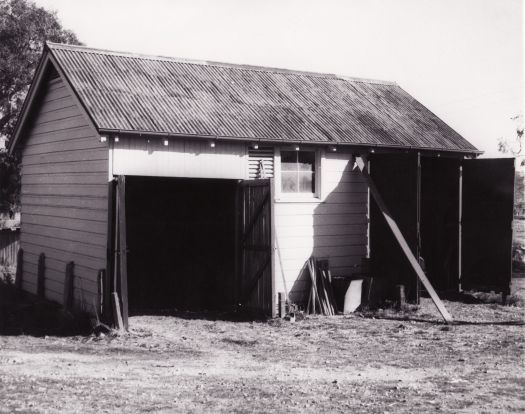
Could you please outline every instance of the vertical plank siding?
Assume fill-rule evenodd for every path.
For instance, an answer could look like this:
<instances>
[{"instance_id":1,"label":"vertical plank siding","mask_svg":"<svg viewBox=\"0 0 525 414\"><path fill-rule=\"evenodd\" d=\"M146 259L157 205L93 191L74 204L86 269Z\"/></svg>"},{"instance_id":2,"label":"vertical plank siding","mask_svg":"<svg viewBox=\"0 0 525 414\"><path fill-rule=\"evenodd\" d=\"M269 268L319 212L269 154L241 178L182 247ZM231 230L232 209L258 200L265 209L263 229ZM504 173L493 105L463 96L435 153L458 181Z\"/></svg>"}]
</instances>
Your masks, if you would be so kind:
<instances>
[{"instance_id":1,"label":"vertical plank siding","mask_svg":"<svg viewBox=\"0 0 525 414\"><path fill-rule=\"evenodd\" d=\"M272 186L271 180L254 180L244 181L241 185L241 224L241 233L239 241L241 245L241 301L249 308L267 315L275 315L274 311L272 269Z\"/></svg>"},{"instance_id":2,"label":"vertical plank siding","mask_svg":"<svg viewBox=\"0 0 525 414\"><path fill-rule=\"evenodd\" d=\"M89 311L97 293L97 271L106 266L108 144L101 143L64 83L59 77L49 81L40 105L33 115L32 124L26 135L22 148L21 234L20 243L24 250L23 275L23 289L36 294L39 255L44 252L46 259L45 297L62 303L63 297L66 265L73 260L75 264L74 300L76 304Z\"/></svg>"},{"instance_id":3,"label":"vertical plank siding","mask_svg":"<svg viewBox=\"0 0 525 414\"><path fill-rule=\"evenodd\" d=\"M19 230L0 230L0 266L15 269L16 267L17 255L19 247L19 240L20 234Z\"/></svg>"},{"instance_id":4,"label":"vertical plank siding","mask_svg":"<svg viewBox=\"0 0 525 414\"><path fill-rule=\"evenodd\" d=\"M308 275L304 273L304 266L310 256L328 259L333 276L350 275L359 270L361 259L367 255L367 212L368 192L366 184L358 171L352 171L352 159L350 154L327 153L321 164L321 200L308 202L276 201L275 210L277 251L275 280L277 292L287 290L292 301L300 302L307 297Z\"/></svg>"}]
</instances>

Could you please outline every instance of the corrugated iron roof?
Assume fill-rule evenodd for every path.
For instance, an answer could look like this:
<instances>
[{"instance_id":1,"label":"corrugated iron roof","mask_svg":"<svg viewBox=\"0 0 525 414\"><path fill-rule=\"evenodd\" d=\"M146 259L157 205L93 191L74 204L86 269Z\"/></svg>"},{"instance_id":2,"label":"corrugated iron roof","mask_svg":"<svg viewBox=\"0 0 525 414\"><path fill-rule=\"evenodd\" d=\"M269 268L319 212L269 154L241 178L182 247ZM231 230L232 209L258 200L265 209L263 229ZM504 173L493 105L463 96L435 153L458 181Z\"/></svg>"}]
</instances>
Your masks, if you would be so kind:
<instances>
[{"instance_id":1,"label":"corrugated iron roof","mask_svg":"<svg viewBox=\"0 0 525 414\"><path fill-rule=\"evenodd\" d=\"M346 144L474 152L476 148L395 83L348 78L329 74L322 74L208 62L196 62L107 51L83 47L48 43L48 48L100 131L138 132L235 139Z\"/></svg>"}]
</instances>

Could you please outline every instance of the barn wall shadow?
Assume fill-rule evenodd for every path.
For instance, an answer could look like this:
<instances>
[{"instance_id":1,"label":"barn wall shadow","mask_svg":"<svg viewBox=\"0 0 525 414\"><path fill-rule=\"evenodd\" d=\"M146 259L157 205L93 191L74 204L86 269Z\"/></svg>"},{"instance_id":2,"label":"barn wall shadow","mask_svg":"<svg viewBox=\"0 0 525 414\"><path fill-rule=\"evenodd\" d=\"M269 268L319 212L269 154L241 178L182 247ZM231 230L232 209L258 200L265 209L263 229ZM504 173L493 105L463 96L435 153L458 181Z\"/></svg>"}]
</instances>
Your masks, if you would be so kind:
<instances>
[{"instance_id":1,"label":"barn wall shadow","mask_svg":"<svg viewBox=\"0 0 525 414\"><path fill-rule=\"evenodd\" d=\"M326 154L325 169L332 157L341 165L343 159L348 160L340 171L334 172L334 166L329 167L327 172L322 172L323 192L323 200L315 206L313 217L313 246L301 269L298 277L289 289L289 300L303 307L307 306L311 283L311 279L307 264L308 257L313 256L319 260L327 260L334 280L333 286L336 298L343 296L349 283L349 278L354 274L361 273L361 262L367 255L367 204L368 192L367 187L358 170L353 170L353 157L349 154Z\"/></svg>"}]
</instances>

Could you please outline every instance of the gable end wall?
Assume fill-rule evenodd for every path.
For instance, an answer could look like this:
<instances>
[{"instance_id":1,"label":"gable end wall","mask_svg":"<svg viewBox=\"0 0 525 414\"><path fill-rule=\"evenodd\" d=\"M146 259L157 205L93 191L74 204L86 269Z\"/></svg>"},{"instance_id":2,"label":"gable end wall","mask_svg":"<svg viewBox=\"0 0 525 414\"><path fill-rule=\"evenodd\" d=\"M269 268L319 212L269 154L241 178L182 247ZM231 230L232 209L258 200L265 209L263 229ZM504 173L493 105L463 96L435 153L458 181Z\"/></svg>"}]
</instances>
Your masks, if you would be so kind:
<instances>
[{"instance_id":1,"label":"gable end wall","mask_svg":"<svg viewBox=\"0 0 525 414\"><path fill-rule=\"evenodd\" d=\"M62 80L58 78L47 82L46 89L31 118L32 124L25 136L22 148L21 189L21 247L24 251L23 276L23 289L36 294L38 261L39 253L46 253L45 289L46 298L62 303L66 264L72 260L75 264L75 303L90 311L97 291L97 271L106 267L107 223L107 209L108 149L106 144L100 143L96 133Z\"/></svg>"}]
</instances>

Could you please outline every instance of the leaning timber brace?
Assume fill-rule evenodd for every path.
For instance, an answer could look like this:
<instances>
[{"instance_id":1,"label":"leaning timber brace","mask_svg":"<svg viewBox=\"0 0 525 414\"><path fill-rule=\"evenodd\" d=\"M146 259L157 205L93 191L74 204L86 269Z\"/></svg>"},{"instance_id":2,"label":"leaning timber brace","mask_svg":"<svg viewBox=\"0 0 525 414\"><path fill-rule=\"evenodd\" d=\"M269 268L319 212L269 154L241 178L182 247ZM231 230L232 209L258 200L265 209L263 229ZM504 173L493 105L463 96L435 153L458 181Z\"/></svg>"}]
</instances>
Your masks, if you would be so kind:
<instances>
[{"instance_id":1,"label":"leaning timber brace","mask_svg":"<svg viewBox=\"0 0 525 414\"><path fill-rule=\"evenodd\" d=\"M367 162L365 157L361 156L356 156L356 163L368 186L373 197L392 232L412 267L431 297L438 310L444 319L446 323L452 323L453 319L434 289L425 274L418 261L412 252L396 222L388 209L375 184L371 178L367 170Z\"/></svg>"}]
</instances>

